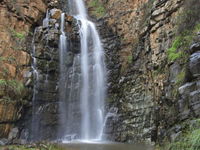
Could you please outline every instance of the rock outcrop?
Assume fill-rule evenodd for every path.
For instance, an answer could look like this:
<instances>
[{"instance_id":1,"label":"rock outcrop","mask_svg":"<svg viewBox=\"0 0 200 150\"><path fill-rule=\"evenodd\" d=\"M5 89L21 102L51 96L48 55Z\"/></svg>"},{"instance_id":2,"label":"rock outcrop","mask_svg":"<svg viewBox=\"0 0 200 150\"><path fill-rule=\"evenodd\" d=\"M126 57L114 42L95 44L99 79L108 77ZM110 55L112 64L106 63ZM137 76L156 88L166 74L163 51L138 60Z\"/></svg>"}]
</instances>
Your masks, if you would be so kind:
<instances>
[{"instance_id":1,"label":"rock outcrop","mask_svg":"<svg viewBox=\"0 0 200 150\"><path fill-rule=\"evenodd\" d=\"M26 113L22 129L21 139L26 140L31 140L35 141L44 140L55 140L59 134L58 134L61 122L60 118L60 111L59 90L60 75L59 62L59 40L61 32L60 29L61 10L54 8L49 10L48 19L48 23L38 27L35 30L32 46L34 47L34 51L32 54L33 59L35 59L35 66L33 71L32 69L33 74L35 73L33 92L32 106L27 107ZM75 20L73 17L65 15L65 24L66 34L70 37L67 43L70 43L70 47L68 51L67 51L65 63L67 66L66 70L68 71L72 66L74 57L74 53L78 51L76 48L78 37L75 28ZM69 85L68 82L62 80L61 82L67 82L63 84ZM64 86L65 90L67 91L68 87ZM66 79L68 76L66 73Z\"/></svg>"},{"instance_id":2,"label":"rock outcrop","mask_svg":"<svg viewBox=\"0 0 200 150\"><path fill-rule=\"evenodd\" d=\"M22 99L27 100L29 99L25 95L20 92L24 92L25 85L31 77L25 77L28 69L29 71L30 63L30 51L26 45L28 42L28 37L32 34L32 29L41 19L46 11L46 7L45 3L41 0L31 0L27 1L19 0L14 1L10 0L1 0L0 3L0 56L0 102L0 138L7 137L11 129L15 123L19 120L22 115L22 108L23 104Z\"/></svg>"}]
</instances>

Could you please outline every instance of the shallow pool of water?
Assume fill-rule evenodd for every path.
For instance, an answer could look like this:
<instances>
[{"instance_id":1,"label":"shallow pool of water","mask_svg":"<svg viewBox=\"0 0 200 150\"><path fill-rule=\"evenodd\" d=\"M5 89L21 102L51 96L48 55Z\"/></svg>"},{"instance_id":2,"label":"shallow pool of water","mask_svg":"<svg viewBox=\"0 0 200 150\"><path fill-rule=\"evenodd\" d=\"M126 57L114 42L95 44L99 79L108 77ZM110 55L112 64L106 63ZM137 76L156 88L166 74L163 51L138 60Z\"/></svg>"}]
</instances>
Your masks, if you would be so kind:
<instances>
[{"instance_id":1,"label":"shallow pool of water","mask_svg":"<svg viewBox=\"0 0 200 150\"><path fill-rule=\"evenodd\" d=\"M65 150L152 150L155 149L151 146L143 144L130 144L114 143L69 143L65 144L62 144L61 147Z\"/></svg>"}]
</instances>

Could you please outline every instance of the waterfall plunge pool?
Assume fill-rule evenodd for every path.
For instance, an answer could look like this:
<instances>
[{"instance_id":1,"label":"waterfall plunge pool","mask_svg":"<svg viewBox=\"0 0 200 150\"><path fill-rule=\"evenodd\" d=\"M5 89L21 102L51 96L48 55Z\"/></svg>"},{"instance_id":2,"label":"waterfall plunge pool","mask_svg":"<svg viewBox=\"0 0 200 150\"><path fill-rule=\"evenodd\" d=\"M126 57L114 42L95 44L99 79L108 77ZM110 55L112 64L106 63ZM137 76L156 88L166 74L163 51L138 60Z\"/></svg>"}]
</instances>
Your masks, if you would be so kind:
<instances>
[{"instance_id":1,"label":"waterfall plunge pool","mask_svg":"<svg viewBox=\"0 0 200 150\"><path fill-rule=\"evenodd\" d=\"M61 144L60 146L62 149L63 150L153 150L154 148L155 147L144 144L131 144L108 142L89 142L85 141L87 142L82 141L84 142L80 142L76 141L78 142L73 142Z\"/></svg>"}]
</instances>

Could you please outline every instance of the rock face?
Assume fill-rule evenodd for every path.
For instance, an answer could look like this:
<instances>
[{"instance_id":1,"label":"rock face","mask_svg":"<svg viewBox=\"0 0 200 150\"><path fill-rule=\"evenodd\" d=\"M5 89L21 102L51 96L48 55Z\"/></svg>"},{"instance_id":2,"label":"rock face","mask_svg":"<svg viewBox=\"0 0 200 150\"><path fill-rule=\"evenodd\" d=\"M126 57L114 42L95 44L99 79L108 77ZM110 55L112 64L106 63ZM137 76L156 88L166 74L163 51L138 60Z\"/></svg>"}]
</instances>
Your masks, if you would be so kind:
<instances>
[{"instance_id":1,"label":"rock face","mask_svg":"<svg viewBox=\"0 0 200 150\"><path fill-rule=\"evenodd\" d=\"M0 122L0 137L4 137L7 136L10 131L10 127L11 129L13 125L12 124L18 120L21 116L20 114L22 107L23 106L18 106L17 102L13 101L14 102L10 102L5 100L0 100L0 117L1 115Z\"/></svg>"},{"instance_id":2,"label":"rock face","mask_svg":"<svg viewBox=\"0 0 200 150\"><path fill-rule=\"evenodd\" d=\"M177 26L177 19L183 8L186 5L183 0L143 1L132 0L124 2L116 0L103 1L106 11L106 16L102 18L103 21L119 39L118 45L114 54L113 51L106 51L107 55L112 57L111 63L108 63L109 77L109 85L108 100L110 108L118 108L116 112L117 117L108 119L106 133L108 137L116 141L125 142L142 141L162 143L163 139L173 137L174 133L169 129L181 121L199 116L198 107L199 103L198 99L199 65L199 48L198 43L192 45L190 49L190 58L184 58L187 60L181 63L181 61L169 62L167 51L171 46L174 39ZM181 77L185 69L187 73L185 82L190 82L180 88L182 92L176 90L182 85L177 85Z\"/></svg>"},{"instance_id":3,"label":"rock face","mask_svg":"<svg viewBox=\"0 0 200 150\"><path fill-rule=\"evenodd\" d=\"M105 16L97 20L92 18L97 23L97 27L101 35L101 39L104 46L108 72L108 94L106 110L112 115L108 116L106 124L105 135L108 139L121 142L130 142L141 141L162 143L165 139L173 141L182 128L176 124L192 118L200 118L200 112L200 41L198 32L196 42L187 47L187 56L183 62L179 60L170 61L168 58L168 50L173 44L175 37L176 25L179 15L183 10L184 5L184 0L129 0L125 1L117 0L99 0L105 8ZM0 132L0 137L17 137L18 128L14 128L17 124L21 133L21 139L27 140L31 133L37 130L38 134L34 135L38 140L55 139L58 132L59 116L59 95L58 91L59 79L59 52L58 54L60 29L59 28L61 9L67 11L66 1L50 0L47 5L50 15L49 25L37 27L34 37L34 44L36 52L33 56L37 62L37 67L39 74L37 81L32 81L34 72L29 68L32 61L30 57L32 50L31 44L32 40L29 34L36 25L42 25L41 16L45 17L46 6L42 0L37 0L25 2L18 0L14 4L10 1L0 1L0 43L0 80L0 89ZM77 84L78 81L72 80L74 70L71 68L75 67L75 80L80 72L80 65L77 60L80 52L79 43L80 43L74 18L70 16L66 16L66 32L69 39L70 46L66 61L68 74L67 79L72 82L66 84L66 89L70 91L72 84L75 91L80 90ZM6 90L4 79L9 80L16 80L22 82L27 89L26 94L15 94L24 96L17 96L15 100ZM23 99L31 100L34 95L36 93L35 102L29 101L25 108ZM91 5L91 0L86 0L89 10L95 11L95 7ZM80 117L78 111L72 110L74 118ZM74 123L74 131L79 124ZM72 98L78 99L75 93ZM36 126L31 129L31 124ZM14 101L8 101L8 97ZM20 119L21 115L25 118ZM67 92L67 96L71 95ZM30 118L33 114L34 118ZM1 57L6 58L2 60Z\"/></svg>"},{"instance_id":4,"label":"rock face","mask_svg":"<svg viewBox=\"0 0 200 150\"><path fill-rule=\"evenodd\" d=\"M190 71L193 77L199 77L200 75L200 52L195 52L197 53L193 53L190 58L189 65Z\"/></svg>"},{"instance_id":5,"label":"rock face","mask_svg":"<svg viewBox=\"0 0 200 150\"><path fill-rule=\"evenodd\" d=\"M26 45L28 37L32 31L32 27L36 25L40 20L46 10L46 4L41 0L32 0L28 1L18 0L14 1L10 0L0 0L0 38L1 36L0 43L0 78L1 82L0 89L1 92L0 97L0 138L7 137L11 129L14 125L19 120L22 115L22 107L24 103L20 100L28 100L26 94L22 94L21 91L17 91L17 88L25 87L25 83L27 83L30 78L24 78L24 74L29 70L30 57L29 53L30 51Z\"/></svg>"},{"instance_id":6,"label":"rock face","mask_svg":"<svg viewBox=\"0 0 200 150\"><path fill-rule=\"evenodd\" d=\"M32 63L33 69L31 74L35 74L34 80L32 104L30 107L27 107L27 111L25 117L22 129L22 133L20 138L24 140L31 140L35 141L44 140L52 140L57 138L60 121L59 114L60 113L59 108L59 78L60 74L59 63L59 38L61 33L60 30L60 22L61 10L53 8L49 12L48 23L43 26L40 26L35 29L32 46L33 46L34 50L31 57L35 60ZM74 33L70 28L72 29L71 25L74 20L70 17L66 17L66 29L70 30L68 34L71 38ZM73 64L70 61L70 57L66 59L69 67ZM72 56L72 62L73 60L73 54Z\"/></svg>"}]
</instances>

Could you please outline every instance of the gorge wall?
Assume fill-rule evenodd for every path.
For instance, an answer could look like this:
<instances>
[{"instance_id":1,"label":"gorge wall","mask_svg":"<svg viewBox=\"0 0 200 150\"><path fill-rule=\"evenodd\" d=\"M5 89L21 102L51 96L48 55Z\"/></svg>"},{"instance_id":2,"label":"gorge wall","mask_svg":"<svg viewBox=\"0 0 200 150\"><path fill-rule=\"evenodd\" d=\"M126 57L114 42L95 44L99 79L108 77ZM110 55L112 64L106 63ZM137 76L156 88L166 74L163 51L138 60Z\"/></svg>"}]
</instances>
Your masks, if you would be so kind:
<instances>
[{"instance_id":1,"label":"gorge wall","mask_svg":"<svg viewBox=\"0 0 200 150\"><path fill-rule=\"evenodd\" d=\"M30 67L30 49L28 49L30 43L29 38L31 34L33 29L36 25L40 23L43 14L46 10L46 4L41 0L27 1L19 0L15 1L9 0L1 0L0 3L0 38L1 36L0 45L0 93L0 137L7 137L10 131L14 126L15 123L21 118L23 111L23 107L27 102L28 99L30 99L30 77L29 73Z\"/></svg>"},{"instance_id":2,"label":"gorge wall","mask_svg":"<svg viewBox=\"0 0 200 150\"><path fill-rule=\"evenodd\" d=\"M199 86L198 74L199 64L198 44L199 38L199 18L196 14L199 8L195 5L198 1L187 2L183 0L173 0L147 1L127 0L126 2L118 0L116 1L108 0L102 2L105 7L106 14L103 19L112 30L120 38L120 45L113 56L118 56L118 62L115 60L115 66L117 63L120 69L116 73L118 76L112 83L108 93L109 97L108 100L114 107L118 108L118 118L111 120L107 133L114 136L110 137L118 141L129 142L136 141L159 142L168 141L173 142L184 132L185 128L182 123L190 124L191 120L195 122L193 119L199 117Z\"/></svg>"},{"instance_id":3,"label":"gorge wall","mask_svg":"<svg viewBox=\"0 0 200 150\"><path fill-rule=\"evenodd\" d=\"M105 134L108 139L121 142L125 142L142 141L163 143L163 141L174 141L184 130L183 122L190 123L200 116L199 93L200 57L199 34L200 30L198 25L199 17L194 16L199 9L196 1L187 2L183 0L106 0L86 0L91 19L95 21L99 30L104 46L108 72L108 86L107 111L117 114L108 118ZM18 0L14 6L12 1L8 1L0 0L0 30L1 44L0 50L1 76L0 111L0 138L7 137L12 130L16 125L25 133L26 126L31 125L28 119L31 115L31 104L33 85L30 54L32 49L31 46L33 29L37 26L42 25L42 19L45 16L46 8L61 8L63 2L51 1L44 2L39 0L26 2ZM59 23L60 18L55 16L50 24L50 28L39 27L38 31L35 35L35 44L37 48L36 57L39 63L39 69L42 74L40 80L41 85L39 89L40 101L39 106L42 106L42 111L38 106L39 112L43 114L39 126L44 129L42 133L42 139L49 139L56 134L49 132L52 128L57 130L57 124L59 120L57 116L58 112L57 86L58 78L58 51L59 29L55 29L56 24ZM72 66L74 55L78 53L78 44L79 40L74 26L68 26L68 32L72 42L68 62L69 69ZM73 23L72 18L68 18L69 25ZM45 83L47 73L48 71L48 84ZM191 22L191 26L185 24L185 22ZM47 48L46 40L50 43ZM187 13L192 9L194 13ZM188 16L192 20L185 20ZM13 89L19 89L14 92Z\"/></svg>"}]
</instances>

